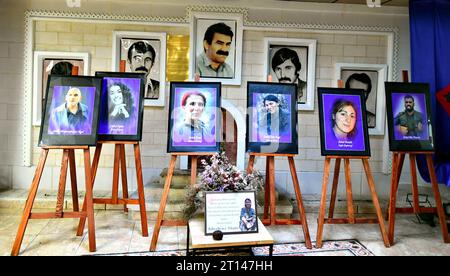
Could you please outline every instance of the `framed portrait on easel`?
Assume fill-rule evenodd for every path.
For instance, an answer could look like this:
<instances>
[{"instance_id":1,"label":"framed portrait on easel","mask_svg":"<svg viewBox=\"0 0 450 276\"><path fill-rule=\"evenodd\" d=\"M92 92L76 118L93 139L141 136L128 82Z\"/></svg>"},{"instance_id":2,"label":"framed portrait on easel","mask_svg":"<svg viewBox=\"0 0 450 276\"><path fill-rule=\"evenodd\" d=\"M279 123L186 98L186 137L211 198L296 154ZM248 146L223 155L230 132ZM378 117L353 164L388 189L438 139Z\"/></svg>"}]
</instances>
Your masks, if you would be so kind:
<instances>
[{"instance_id":1,"label":"framed portrait on easel","mask_svg":"<svg viewBox=\"0 0 450 276\"><path fill-rule=\"evenodd\" d=\"M321 147L321 152L323 156L335 155L338 156L370 156L370 146L366 118L364 92L362 89L331 88L318 88Z\"/></svg>"},{"instance_id":2,"label":"framed portrait on easel","mask_svg":"<svg viewBox=\"0 0 450 276\"><path fill-rule=\"evenodd\" d=\"M385 82L386 98L386 102L389 133L390 151L434 151L434 140L431 116L431 106L429 89L429 84L421 83Z\"/></svg>"},{"instance_id":3,"label":"framed portrait on easel","mask_svg":"<svg viewBox=\"0 0 450 276\"><path fill-rule=\"evenodd\" d=\"M142 130L144 106L145 74L133 73L97 72L95 76L103 78L102 86L100 112L99 126L98 128L99 140L104 141L141 141L142 137Z\"/></svg>"}]
</instances>

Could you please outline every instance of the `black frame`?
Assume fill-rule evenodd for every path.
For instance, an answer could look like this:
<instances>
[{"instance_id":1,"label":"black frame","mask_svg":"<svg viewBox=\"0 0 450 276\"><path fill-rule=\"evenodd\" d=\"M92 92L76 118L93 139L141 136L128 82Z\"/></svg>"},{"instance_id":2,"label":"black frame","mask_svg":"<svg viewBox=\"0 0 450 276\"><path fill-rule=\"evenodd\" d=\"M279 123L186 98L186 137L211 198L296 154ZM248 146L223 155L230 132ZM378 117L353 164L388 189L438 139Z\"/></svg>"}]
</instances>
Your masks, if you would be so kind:
<instances>
[{"instance_id":1,"label":"black frame","mask_svg":"<svg viewBox=\"0 0 450 276\"><path fill-rule=\"evenodd\" d=\"M251 231L227 232L221 232L225 235L232 234L248 234L257 233L259 232L258 215L257 209L256 192L252 190L248 190L250 191L246 191L226 192L220 192L214 191L206 192L204 193L205 199L205 235L213 235L213 233L208 233L207 228L207 214L208 210L207 205L207 196L210 194L240 194L244 193L253 195L250 198L254 204L255 208L256 224L256 229L255 231Z\"/></svg>"},{"instance_id":2,"label":"black frame","mask_svg":"<svg viewBox=\"0 0 450 276\"><path fill-rule=\"evenodd\" d=\"M297 85L295 84L261 82L247 82L247 105L246 128L246 151L253 153L275 153L294 154L298 154L298 116L297 93ZM292 137L291 143L278 142L278 151L261 151L266 147L274 142L250 142L250 128L252 127L253 117L253 112L254 104L252 96L254 92L251 90L255 86L261 86L266 89L258 91L258 93L267 93L291 95L291 133ZM291 91L286 92L287 88Z\"/></svg>"},{"instance_id":3,"label":"black frame","mask_svg":"<svg viewBox=\"0 0 450 276\"><path fill-rule=\"evenodd\" d=\"M320 130L321 152L322 156L371 156L370 148L370 144L367 124L366 109L364 94L364 90L360 89L333 88L332 88L319 87L318 92L319 114ZM365 150L360 151L354 150L330 150L326 149L325 129L324 106L323 95L326 94L348 96L354 95L359 97L360 104L361 108L362 122L362 127L364 143Z\"/></svg>"},{"instance_id":4,"label":"black frame","mask_svg":"<svg viewBox=\"0 0 450 276\"><path fill-rule=\"evenodd\" d=\"M98 135L97 131L99 115L100 97L102 82L101 78L85 76L70 76L50 75L47 82L47 87L45 103L45 108L42 116L39 140L38 146L42 147L49 146L96 146ZM48 132L52 100L55 86L93 87L95 87L94 102L92 112L92 122L91 135L87 136L53 135L49 135Z\"/></svg>"},{"instance_id":5,"label":"black frame","mask_svg":"<svg viewBox=\"0 0 450 276\"><path fill-rule=\"evenodd\" d=\"M433 131L432 130L432 115L429 84L425 83L414 83L392 82L385 82L386 103L389 137L389 147L390 151L435 151L434 144L435 144ZM394 117L392 103L392 93L402 93L414 95L420 94L425 96L425 103L428 126L423 126L428 128L428 140L396 140L394 132Z\"/></svg>"},{"instance_id":6,"label":"black frame","mask_svg":"<svg viewBox=\"0 0 450 276\"><path fill-rule=\"evenodd\" d=\"M99 123L99 127L102 120L102 110L106 107L107 109L107 92L105 93L105 87L106 83L105 78L111 77L112 78L118 78L141 79L141 85L139 95L139 103L137 123L137 131L136 135L131 135L101 134L100 133L98 137L99 141L141 141L142 139L143 120L144 110L144 97L146 80L145 79L145 74L141 73L130 73L108 72L96 72L96 77L100 77L103 79L102 84L101 99L100 110ZM106 96L106 106L104 105Z\"/></svg>"},{"instance_id":7,"label":"black frame","mask_svg":"<svg viewBox=\"0 0 450 276\"><path fill-rule=\"evenodd\" d=\"M186 152L218 152L220 148L220 142L222 127L221 100L221 82L170 82L170 98L169 107L168 128L167 149L167 153ZM216 131L216 146L172 146L172 135L174 124L174 119L172 118L172 114L174 109L175 99L175 89L178 88L211 88L211 87L216 89L217 92L216 97L216 106L217 110L216 115L216 123L215 127Z\"/></svg>"}]
</instances>

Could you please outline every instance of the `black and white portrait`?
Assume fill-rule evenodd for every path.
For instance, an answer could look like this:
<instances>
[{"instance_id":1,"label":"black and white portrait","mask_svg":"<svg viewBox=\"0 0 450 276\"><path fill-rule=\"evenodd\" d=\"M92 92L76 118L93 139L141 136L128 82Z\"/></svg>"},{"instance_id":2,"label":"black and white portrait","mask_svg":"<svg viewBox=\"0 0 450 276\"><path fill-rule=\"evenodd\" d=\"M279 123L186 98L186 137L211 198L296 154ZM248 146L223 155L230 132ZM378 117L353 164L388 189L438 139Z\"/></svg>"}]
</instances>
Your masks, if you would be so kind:
<instances>
[{"instance_id":1,"label":"black and white portrait","mask_svg":"<svg viewBox=\"0 0 450 276\"><path fill-rule=\"evenodd\" d=\"M194 17L191 28L191 58L190 75L192 79L198 78L201 81L220 81L224 84L240 84L242 45L242 34L241 21L237 18L227 16L222 18L206 15L204 16Z\"/></svg>"},{"instance_id":2,"label":"black and white portrait","mask_svg":"<svg viewBox=\"0 0 450 276\"><path fill-rule=\"evenodd\" d=\"M115 71L120 71L121 62L124 66L124 72L144 73L146 82L144 95L145 101L145 105L150 106L160 106L164 105L165 74L165 63L166 41L165 33L147 33L125 32L115 32L115 47L116 51L114 64L115 66Z\"/></svg>"},{"instance_id":3,"label":"black and white portrait","mask_svg":"<svg viewBox=\"0 0 450 276\"><path fill-rule=\"evenodd\" d=\"M353 89L362 89L364 92L365 106L366 104L367 124L370 135L383 135L385 126L385 103L384 82L387 81L387 65L381 64L364 64L342 63L335 63L336 85L338 80L342 80L343 86L344 88Z\"/></svg>"},{"instance_id":4,"label":"black and white portrait","mask_svg":"<svg viewBox=\"0 0 450 276\"><path fill-rule=\"evenodd\" d=\"M270 82L295 84L297 87L297 98L295 99L299 110L314 110L315 69L316 51L316 41L312 40L284 38L265 38L265 57L266 55L265 67L266 77Z\"/></svg>"}]
</instances>

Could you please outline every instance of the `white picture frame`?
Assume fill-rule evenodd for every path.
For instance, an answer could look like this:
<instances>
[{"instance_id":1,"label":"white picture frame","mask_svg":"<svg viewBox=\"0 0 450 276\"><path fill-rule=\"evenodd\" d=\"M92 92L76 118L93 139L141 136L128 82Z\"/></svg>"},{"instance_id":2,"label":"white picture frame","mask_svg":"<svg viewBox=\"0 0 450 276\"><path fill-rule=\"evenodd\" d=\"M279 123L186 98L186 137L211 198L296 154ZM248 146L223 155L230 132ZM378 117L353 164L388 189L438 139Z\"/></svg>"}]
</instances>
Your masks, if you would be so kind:
<instances>
[{"instance_id":1,"label":"white picture frame","mask_svg":"<svg viewBox=\"0 0 450 276\"><path fill-rule=\"evenodd\" d=\"M198 80L203 82L220 82L224 85L241 85L242 73L241 75L242 57L243 33L243 18L242 14L207 13L203 12L192 12L190 20L190 52L189 75L189 79L193 81L196 80L196 72L198 67L199 55L204 51L203 44L204 35L208 27L217 23L224 23L230 27L233 32L233 36L230 49L229 54L225 62L232 68L232 74L228 77L223 77L201 76L200 73Z\"/></svg>"},{"instance_id":2,"label":"white picture frame","mask_svg":"<svg viewBox=\"0 0 450 276\"><path fill-rule=\"evenodd\" d=\"M72 61L83 61L83 71L77 74L88 76L90 73L90 57L89 53L83 52L66 52L44 51L34 51L33 56L33 79L32 83L33 99L33 126L39 126L41 125L43 106L42 102L45 91L44 92L44 88L47 85L43 83L44 79L45 70L44 69L44 63L47 59L51 60Z\"/></svg>"},{"instance_id":3,"label":"white picture frame","mask_svg":"<svg viewBox=\"0 0 450 276\"><path fill-rule=\"evenodd\" d=\"M388 76L388 66L385 64L371 64L349 63L335 63L335 80L334 82L337 86L338 80L343 80L343 86L346 87L346 83L349 77L354 74L361 74L363 73L370 78L372 88L368 95L369 95L366 99L366 105L368 120L369 135L385 135L386 119L385 92L384 85L384 81L389 81ZM349 88L364 88L356 86L352 87ZM374 120L368 117L375 116Z\"/></svg>"},{"instance_id":4,"label":"white picture frame","mask_svg":"<svg viewBox=\"0 0 450 276\"><path fill-rule=\"evenodd\" d=\"M133 72L130 68L130 63L127 57L126 50L133 44L127 45L123 45L127 43L133 43L139 41L144 41L149 44L155 51L156 55L154 58L153 64L148 75L152 83L157 83L159 87L158 96L154 99L145 98L144 102L144 106L152 106L161 107L165 106L166 90L166 62L167 40L165 32L146 32L124 31L114 31L113 36L112 70L115 72L120 72L120 61L125 58L126 63L125 72ZM147 97L148 79L145 88L144 97Z\"/></svg>"},{"instance_id":5,"label":"white picture frame","mask_svg":"<svg viewBox=\"0 0 450 276\"><path fill-rule=\"evenodd\" d=\"M299 81L295 81L290 78L290 80L297 83L299 91L303 91L303 96L300 97L301 93L299 92L299 98L297 103L299 111L314 111L315 95L315 79L316 63L317 41L310 39L284 38L270 37L264 37L264 68L265 72L264 81L271 79L272 82L278 82L277 74L272 67L272 61L275 54L280 55L280 50L287 47L290 51L286 54L295 53L299 59L301 66L299 71L296 70L297 78L304 82L306 81L306 87L300 88ZM290 58L285 61L289 62ZM306 67L304 64L306 60Z\"/></svg>"}]
</instances>

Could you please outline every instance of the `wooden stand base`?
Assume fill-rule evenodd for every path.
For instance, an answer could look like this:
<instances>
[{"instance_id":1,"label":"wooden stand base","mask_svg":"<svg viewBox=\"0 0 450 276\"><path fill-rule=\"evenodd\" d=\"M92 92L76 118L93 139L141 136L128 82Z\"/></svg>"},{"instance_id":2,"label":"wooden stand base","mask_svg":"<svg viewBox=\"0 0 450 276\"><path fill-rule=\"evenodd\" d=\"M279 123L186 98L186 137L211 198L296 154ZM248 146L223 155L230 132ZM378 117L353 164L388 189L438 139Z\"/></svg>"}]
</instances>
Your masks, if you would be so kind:
<instances>
[{"instance_id":1,"label":"wooden stand base","mask_svg":"<svg viewBox=\"0 0 450 276\"><path fill-rule=\"evenodd\" d=\"M40 159L34 176L23 214L16 237L12 250L11 255L16 256L20 253L20 249L29 219L44 219L67 218L81 218L88 221L89 248L90 252L96 252L95 230L93 206L93 198L91 180L90 151L88 146L68 146L66 147L46 147L42 148ZM31 213L47 158L50 149L63 149L63 154L62 159L56 210L54 213ZM86 192L84 203L85 208L80 213L79 209L77 185L75 156L74 149L82 149L84 152L85 178ZM70 164L71 183L73 204L73 212L63 212L66 180L67 176L67 170Z\"/></svg>"},{"instance_id":2,"label":"wooden stand base","mask_svg":"<svg viewBox=\"0 0 450 276\"><path fill-rule=\"evenodd\" d=\"M100 157L103 144L111 144L115 145L114 166L113 173L112 194L112 198L94 198L93 203L101 204L124 205L124 211L128 213L127 204L136 205L140 205L140 210L142 234L144 237L148 237L148 226L145 202L145 198L142 171L141 158L139 142L129 141L98 141L92 166L92 189L94 185ZM130 199L128 193L125 147L126 144L134 146L135 163L137 179L138 199ZM83 235L86 219L81 217L79 224L77 234L79 236ZM122 182L122 186L123 198L118 198L119 172L120 171ZM83 211L87 207L83 204Z\"/></svg>"},{"instance_id":3,"label":"wooden stand base","mask_svg":"<svg viewBox=\"0 0 450 276\"><path fill-rule=\"evenodd\" d=\"M369 223L375 223L379 224L382 238L386 247L390 247L390 245L385 227L384 221L373 178L368 161L369 157L358 157L336 156L327 156L325 162L321 202L318 222L318 226L316 242L316 248L322 248L322 242L323 228L325 223L332 224L346 224ZM361 159L363 164L372 198L376 212L377 217L376 219L364 218L355 218L353 202L352 187L351 180L350 159ZM341 161L344 158L344 164L346 184L347 202L348 218L338 219L333 218L338 186ZM330 203L328 219L325 219L326 202L327 194L327 188L330 170L331 159L336 159L333 181L332 193Z\"/></svg>"},{"instance_id":4,"label":"wooden stand base","mask_svg":"<svg viewBox=\"0 0 450 276\"><path fill-rule=\"evenodd\" d=\"M262 221L264 225L302 225L306 246L308 249L312 249L312 245L310 237L308 225L298 179L294 159L295 154L278 154L256 153L250 153L249 163L247 169L247 173L252 173L256 156L261 156L266 157L266 170L265 193L265 199L263 220ZM289 164L294 188L296 195L297 206L301 220L287 219L276 219L276 202L275 179L275 157L278 156L287 157ZM270 218L268 217L269 207L270 205Z\"/></svg>"},{"instance_id":5,"label":"wooden stand base","mask_svg":"<svg viewBox=\"0 0 450 276\"><path fill-rule=\"evenodd\" d=\"M160 206L156 221L154 228L153 234L150 247L150 251L155 251L157 244L161 226L187 226L187 222L183 220L164 220L164 215L171 184L172 179L175 168L176 162L178 156L189 156L191 159L191 185L194 185L196 183L197 173L197 162L199 156L213 155L216 153L200 152L202 153L192 152L187 152L183 153L171 153L171 158L164 187L163 192L160 203Z\"/></svg>"},{"instance_id":6,"label":"wooden stand base","mask_svg":"<svg viewBox=\"0 0 450 276\"><path fill-rule=\"evenodd\" d=\"M391 192L388 211L389 231L389 239L391 244L394 244L395 221L395 213L413 213L417 214L422 213L437 213L438 215L444 242L449 243L450 242L446 220L446 218L434 169L432 158L432 152L393 152L393 163L392 165L393 169L391 179ZM422 154L426 155L427 165L435 198L436 206L435 208L425 208L419 206L419 194L417 181L416 160L416 154ZM396 208L397 195L401 173L406 153L409 154L411 175L412 184L413 204L413 208Z\"/></svg>"}]
</instances>

